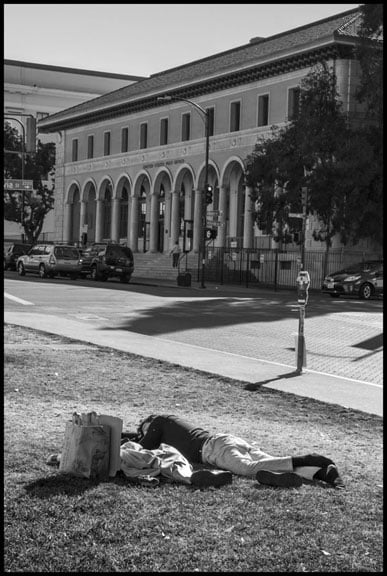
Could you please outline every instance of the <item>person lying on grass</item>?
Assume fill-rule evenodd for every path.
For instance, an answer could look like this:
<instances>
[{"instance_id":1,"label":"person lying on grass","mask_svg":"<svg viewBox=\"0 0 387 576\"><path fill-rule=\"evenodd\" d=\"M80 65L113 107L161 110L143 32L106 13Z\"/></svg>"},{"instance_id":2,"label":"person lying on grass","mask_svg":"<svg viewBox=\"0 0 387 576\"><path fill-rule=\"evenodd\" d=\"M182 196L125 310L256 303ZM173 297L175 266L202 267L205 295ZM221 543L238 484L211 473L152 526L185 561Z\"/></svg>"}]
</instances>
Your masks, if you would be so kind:
<instances>
[{"instance_id":1,"label":"person lying on grass","mask_svg":"<svg viewBox=\"0 0 387 576\"><path fill-rule=\"evenodd\" d=\"M194 470L190 462L174 447L161 443L156 449L146 449L132 439L136 434L127 433L122 435L120 450L120 469L129 480L145 487L155 487L159 485L159 476L167 481L191 485L198 488L217 487L232 483L232 475L229 471L202 469ZM46 461L47 465L59 467L61 459L61 454L51 454Z\"/></svg>"},{"instance_id":2,"label":"person lying on grass","mask_svg":"<svg viewBox=\"0 0 387 576\"><path fill-rule=\"evenodd\" d=\"M278 457L270 455L251 445L246 441L231 434L218 433L212 434L200 427L174 415L150 415L141 421L136 433L123 432L122 437L127 436L139 443L143 448L152 450L159 447L161 443L167 444L174 447L191 463L208 464L235 474L244 476L255 477L260 484L281 487L300 487L304 479L311 481L319 480L327 483L335 487L345 487L336 465L330 458L317 454L309 454L301 456L286 456Z\"/></svg>"}]
</instances>

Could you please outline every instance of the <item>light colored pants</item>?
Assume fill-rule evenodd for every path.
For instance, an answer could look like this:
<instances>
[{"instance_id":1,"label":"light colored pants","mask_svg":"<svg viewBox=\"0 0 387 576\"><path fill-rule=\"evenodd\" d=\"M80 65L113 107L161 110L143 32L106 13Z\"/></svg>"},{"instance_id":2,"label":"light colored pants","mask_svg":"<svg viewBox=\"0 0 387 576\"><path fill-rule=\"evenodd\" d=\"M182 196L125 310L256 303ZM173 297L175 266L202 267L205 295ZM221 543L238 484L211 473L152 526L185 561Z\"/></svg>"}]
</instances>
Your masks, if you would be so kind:
<instances>
[{"instance_id":1,"label":"light colored pants","mask_svg":"<svg viewBox=\"0 0 387 576\"><path fill-rule=\"evenodd\" d=\"M121 469L128 478L135 478L142 475L156 476L161 475L172 481L180 483L191 484L191 477L193 470L192 466L188 461L178 450L171 446L162 443L158 449L151 450L145 449L139 444L130 440L120 447L121 465Z\"/></svg>"},{"instance_id":2,"label":"light colored pants","mask_svg":"<svg viewBox=\"0 0 387 576\"><path fill-rule=\"evenodd\" d=\"M202 461L221 469L230 471L235 474L245 476L255 476L258 470L264 469L276 472L286 472L293 471L292 457L274 457L249 444L243 439L227 434L215 434L204 443L202 450Z\"/></svg>"}]
</instances>

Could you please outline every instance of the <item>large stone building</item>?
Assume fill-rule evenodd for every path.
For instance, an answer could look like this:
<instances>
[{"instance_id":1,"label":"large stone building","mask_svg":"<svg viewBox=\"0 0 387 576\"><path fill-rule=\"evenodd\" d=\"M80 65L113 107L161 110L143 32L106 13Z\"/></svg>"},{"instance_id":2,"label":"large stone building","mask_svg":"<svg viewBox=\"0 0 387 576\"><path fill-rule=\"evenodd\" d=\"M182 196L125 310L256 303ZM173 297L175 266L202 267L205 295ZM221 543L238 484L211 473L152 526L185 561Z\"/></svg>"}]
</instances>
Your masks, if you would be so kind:
<instances>
[{"instance_id":1,"label":"large stone building","mask_svg":"<svg viewBox=\"0 0 387 576\"><path fill-rule=\"evenodd\" d=\"M4 119L21 133L23 124L25 130L26 138L35 138L36 134L35 130L36 122L47 116L68 108L75 106L101 95L124 87L145 78L142 77L88 70L78 69L5 59L3 66L4 83L3 88L3 99ZM52 142L59 143L59 134L55 133L37 135L42 142ZM13 223L6 223L5 233L20 235L19 225ZM49 215L45 224L45 230L53 234L53 218Z\"/></svg>"},{"instance_id":2,"label":"large stone building","mask_svg":"<svg viewBox=\"0 0 387 576\"><path fill-rule=\"evenodd\" d=\"M217 236L214 247L236 246L251 249L264 241L252 220L251 191L244 185L244 159L253 149L258 137L269 134L272 125L284 126L291 118L297 104L300 82L317 62L325 61L335 69L339 91L345 112L356 113L358 105L353 95L360 69L354 56L360 12L356 9L267 38L254 38L246 45L153 75L141 81L45 118L39 122L40 132L60 132L61 140L57 149L55 225L58 240L78 242L86 231L88 241L114 240L127 243L136 252L162 253L170 250L176 240L193 254L200 251L204 207L203 192L206 179L215 191L206 217L217 220ZM206 178L204 119L207 113L209 121L209 151L208 174ZM309 233L306 248L312 247L313 241ZM158 100L165 96L174 97L172 101Z\"/></svg>"}]
</instances>

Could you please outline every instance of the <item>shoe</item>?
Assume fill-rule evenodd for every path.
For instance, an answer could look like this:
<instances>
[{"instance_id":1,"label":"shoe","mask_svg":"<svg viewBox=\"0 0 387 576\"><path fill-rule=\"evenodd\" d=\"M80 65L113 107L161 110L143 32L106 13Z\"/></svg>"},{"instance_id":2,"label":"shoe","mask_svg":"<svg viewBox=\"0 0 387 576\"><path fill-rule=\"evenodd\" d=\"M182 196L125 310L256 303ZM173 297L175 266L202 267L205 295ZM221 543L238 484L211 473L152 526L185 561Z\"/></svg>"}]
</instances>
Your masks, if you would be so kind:
<instances>
[{"instance_id":1,"label":"shoe","mask_svg":"<svg viewBox=\"0 0 387 576\"><path fill-rule=\"evenodd\" d=\"M278 472L274 472L267 470L259 470L256 474L257 481L261 484L277 487L297 488L302 485L302 478L296 474L292 472L286 472L282 473Z\"/></svg>"},{"instance_id":2,"label":"shoe","mask_svg":"<svg viewBox=\"0 0 387 576\"><path fill-rule=\"evenodd\" d=\"M191 476L191 484L200 488L205 487L219 487L228 484L232 484L232 473L228 471L219 470L215 470L201 469L203 470L194 471Z\"/></svg>"},{"instance_id":3,"label":"shoe","mask_svg":"<svg viewBox=\"0 0 387 576\"><path fill-rule=\"evenodd\" d=\"M345 486L343 481L339 474L337 467L333 464L321 469L314 475L314 479L320 480L328 483L337 488L344 488Z\"/></svg>"},{"instance_id":4,"label":"shoe","mask_svg":"<svg viewBox=\"0 0 387 576\"><path fill-rule=\"evenodd\" d=\"M52 454L47 458L46 463L47 465L54 466L58 466L59 468L60 462L60 454Z\"/></svg>"}]
</instances>

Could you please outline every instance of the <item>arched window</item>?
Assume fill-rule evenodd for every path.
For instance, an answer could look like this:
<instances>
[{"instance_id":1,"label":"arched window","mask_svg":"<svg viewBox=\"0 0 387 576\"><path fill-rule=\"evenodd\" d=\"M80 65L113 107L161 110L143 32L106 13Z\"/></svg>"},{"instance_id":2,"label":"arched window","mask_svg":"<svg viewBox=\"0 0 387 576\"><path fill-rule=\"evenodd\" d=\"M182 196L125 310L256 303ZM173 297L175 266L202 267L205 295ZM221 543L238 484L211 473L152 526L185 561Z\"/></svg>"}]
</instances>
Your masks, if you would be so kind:
<instances>
[{"instance_id":1,"label":"arched window","mask_svg":"<svg viewBox=\"0 0 387 576\"><path fill-rule=\"evenodd\" d=\"M119 238L123 238L127 237L128 215L128 192L126 188L127 187L123 187L121 194L120 207L120 211Z\"/></svg>"},{"instance_id":2,"label":"arched window","mask_svg":"<svg viewBox=\"0 0 387 576\"><path fill-rule=\"evenodd\" d=\"M104 197L104 208L103 231L103 238L106 239L110 238L111 230L111 219L112 197L112 188L110 182L106 187Z\"/></svg>"},{"instance_id":3,"label":"arched window","mask_svg":"<svg viewBox=\"0 0 387 576\"><path fill-rule=\"evenodd\" d=\"M143 238L145 233L146 217L147 205L146 192L144 186L142 185L140 189L139 204L139 225L138 236L142 238Z\"/></svg>"},{"instance_id":4,"label":"arched window","mask_svg":"<svg viewBox=\"0 0 387 576\"><path fill-rule=\"evenodd\" d=\"M159 201L159 215L160 219L164 218L165 212L165 191L163 185L160 186Z\"/></svg>"}]
</instances>

